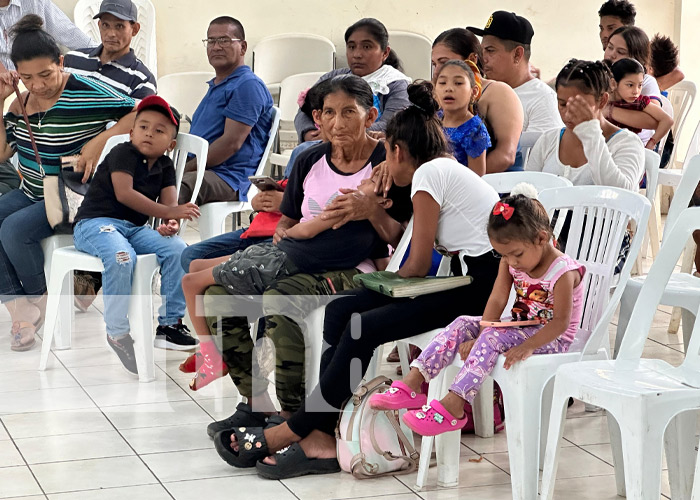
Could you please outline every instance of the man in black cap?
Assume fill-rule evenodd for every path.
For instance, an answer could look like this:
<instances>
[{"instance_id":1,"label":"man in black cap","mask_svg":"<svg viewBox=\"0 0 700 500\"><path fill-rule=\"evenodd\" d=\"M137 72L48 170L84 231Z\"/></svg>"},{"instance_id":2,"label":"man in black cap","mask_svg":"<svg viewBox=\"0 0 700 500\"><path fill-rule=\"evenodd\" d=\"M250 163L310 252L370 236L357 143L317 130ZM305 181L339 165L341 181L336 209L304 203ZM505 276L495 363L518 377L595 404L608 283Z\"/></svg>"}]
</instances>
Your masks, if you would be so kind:
<instances>
[{"instance_id":1,"label":"man in black cap","mask_svg":"<svg viewBox=\"0 0 700 500\"><path fill-rule=\"evenodd\" d=\"M69 52L64 59L64 66L68 72L74 73L94 78L107 84L124 94L136 99L142 99L156 93L156 79L142 61L138 59L130 46L133 38L140 31L140 25L137 21L137 8L131 0L104 0L101 4L99 12L94 16L98 20L98 25L102 42L98 47L81 49Z\"/></svg>"},{"instance_id":2,"label":"man in black cap","mask_svg":"<svg viewBox=\"0 0 700 500\"><path fill-rule=\"evenodd\" d=\"M523 132L543 132L553 128L564 127L558 111L556 93L547 84L536 78L530 73L529 62L531 49L530 44L535 32L528 20L511 12L496 11L489 18L484 29L468 27L470 31L483 37L482 44L484 68L487 78L504 82L512 87L520 99L524 110Z\"/></svg>"}]
</instances>

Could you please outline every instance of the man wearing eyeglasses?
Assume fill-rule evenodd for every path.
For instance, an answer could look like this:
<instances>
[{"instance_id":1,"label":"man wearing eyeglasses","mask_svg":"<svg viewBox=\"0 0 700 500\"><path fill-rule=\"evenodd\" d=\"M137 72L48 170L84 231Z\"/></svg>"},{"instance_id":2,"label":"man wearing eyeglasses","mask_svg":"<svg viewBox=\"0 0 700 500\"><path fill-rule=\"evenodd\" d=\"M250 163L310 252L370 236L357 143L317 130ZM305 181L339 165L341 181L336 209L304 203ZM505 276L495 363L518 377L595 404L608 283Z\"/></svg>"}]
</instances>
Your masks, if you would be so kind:
<instances>
[{"instance_id":1,"label":"man wearing eyeglasses","mask_svg":"<svg viewBox=\"0 0 700 500\"><path fill-rule=\"evenodd\" d=\"M210 88L193 115L190 133L206 139L209 143L209 148L204 178L196 202L199 205L217 201L245 201L250 182L247 177L254 175L266 145L272 122L272 98L264 83L244 63L247 44L243 27L239 21L226 15L215 19L210 23L204 43L210 65L214 68L216 77L208 82ZM197 172L191 171L184 174L180 191L180 200L190 200Z\"/></svg>"}]
</instances>

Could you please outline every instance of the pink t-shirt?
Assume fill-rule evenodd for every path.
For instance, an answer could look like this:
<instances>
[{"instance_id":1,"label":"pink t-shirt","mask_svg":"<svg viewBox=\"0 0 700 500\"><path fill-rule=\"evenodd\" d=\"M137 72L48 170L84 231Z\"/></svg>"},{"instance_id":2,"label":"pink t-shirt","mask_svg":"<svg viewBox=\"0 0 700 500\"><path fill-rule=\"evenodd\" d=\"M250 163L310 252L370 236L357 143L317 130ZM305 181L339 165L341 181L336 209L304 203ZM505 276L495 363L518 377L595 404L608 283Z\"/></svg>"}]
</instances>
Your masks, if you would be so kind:
<instances>
[{"instance_id":1,"label":"pink t-shirt","mask_svg":"<svg viewBox=\"0 0 700 500\"><path fill-rule=\"evenodd\" d=\"M539 319L547 321L553 318L554 298L553 291L556 281L565 273L572 270L578 271L582 279L585 273L585 268L569 256L564 254L553 261L551 265L541 278L534 278L509 266L509 272L513 277L516 294L516 300L511 310L513 320L524 320ZM583 279L573 291L573 302L569 326L562 334L560 338L565 341L572 343L578 330L582 315L583 305Z\"/></svg>"},{"instance_id":2,"label":"pink t-shirt","mask_svg":"<svg viewBox=\"0 0 700 500\"><path fill-rule=\"evenodd\" d=\"M369 163L357 172L350 175L344 175L336 172L327 162L327 157L324 155L313 165L303 181L304 196L301 209L302 213L301 223L312 219L321 213L325 206L331 203L340 193L340 188L356 189L362 180L370 177L372 172L372 165Z\"/></svg>"}]
</instances>

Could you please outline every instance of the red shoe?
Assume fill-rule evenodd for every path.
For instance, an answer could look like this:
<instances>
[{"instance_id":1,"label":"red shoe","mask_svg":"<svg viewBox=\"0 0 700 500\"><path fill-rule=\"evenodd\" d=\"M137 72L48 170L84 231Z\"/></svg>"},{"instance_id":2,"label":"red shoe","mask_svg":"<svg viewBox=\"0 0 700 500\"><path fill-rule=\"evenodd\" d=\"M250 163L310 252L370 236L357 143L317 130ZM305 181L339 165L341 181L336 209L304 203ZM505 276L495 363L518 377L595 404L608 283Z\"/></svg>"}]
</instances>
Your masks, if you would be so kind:
<instances>
[{"instance_id":1,"label":"red shoe","mask_svg":"<svg viewBox=\"0 0 700 500\"><path fill-rule=\"evenodd\" d=\"M196 373L199 368L203 363L203 355L198 351L189 356L188 358L179 365L179 370L184 373Z\"/></svg>"},{"instance_id":2,"label":"red shoe","mask_svg":"<svg viewBox=\"0 0 700 500\"><path fill-rule=\"evenodd\" d=\"M228 374L228 368L219 352L213 342L201 342L199 353L200 357L196 362L201 364L198 368L195 376L189 384L190 389L194 391L198 390L207 385L215 380Z\"/></svg>"}]
</instances>

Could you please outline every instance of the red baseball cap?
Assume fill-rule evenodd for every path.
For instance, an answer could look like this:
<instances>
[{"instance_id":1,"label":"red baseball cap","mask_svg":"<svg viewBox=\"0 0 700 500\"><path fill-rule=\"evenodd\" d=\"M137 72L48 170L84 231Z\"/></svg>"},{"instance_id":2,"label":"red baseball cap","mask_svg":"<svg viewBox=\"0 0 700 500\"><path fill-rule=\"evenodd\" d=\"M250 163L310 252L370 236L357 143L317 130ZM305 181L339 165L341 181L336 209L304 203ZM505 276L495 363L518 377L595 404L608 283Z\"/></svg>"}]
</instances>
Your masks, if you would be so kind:
<instances>
[{"instance_id":1,"label":"red baseball cap","mask_svg":"<svg viewBox=\"0 0 700 500\"><path fill-rule=\"evenodd\" d=\"M180 119L180 114L165 101L162 97L156 95L152 95L142 99L137 108L137 113L147 109L157 108L159 110L166 116L167 116L179 131Z\"/></svg>"}]
</instances>

